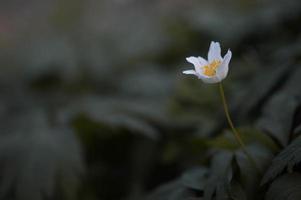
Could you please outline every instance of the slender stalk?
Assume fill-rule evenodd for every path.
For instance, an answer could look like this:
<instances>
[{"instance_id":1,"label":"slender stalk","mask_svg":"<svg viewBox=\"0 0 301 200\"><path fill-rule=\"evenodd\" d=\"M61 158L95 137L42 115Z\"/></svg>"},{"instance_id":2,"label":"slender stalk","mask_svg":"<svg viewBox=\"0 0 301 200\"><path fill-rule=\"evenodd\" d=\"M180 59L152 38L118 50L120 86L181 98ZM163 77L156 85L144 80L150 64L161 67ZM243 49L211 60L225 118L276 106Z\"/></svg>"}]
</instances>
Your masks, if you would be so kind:
<instances>
[{"instance_id":1,"label":"slender stalk","mask_svg":"<svg viewBox=\"0 0 301 200\"><path fill-rule=\"evenodd\" d=\"M229 110L228 105L226 100L224 91L222 83L220 81L219 86L219 91L221 96L224 109L227 120L228 123L232 131L234 136L241 147L243 151L247 157L250 162L257 171L260 175L261 174L261 170L258 167L256 163L251 154L247 151L246 146L243 141L240 134L236 128L235 127L232 121L231 117L229 113Z\"/></svg>"}]
</instances>

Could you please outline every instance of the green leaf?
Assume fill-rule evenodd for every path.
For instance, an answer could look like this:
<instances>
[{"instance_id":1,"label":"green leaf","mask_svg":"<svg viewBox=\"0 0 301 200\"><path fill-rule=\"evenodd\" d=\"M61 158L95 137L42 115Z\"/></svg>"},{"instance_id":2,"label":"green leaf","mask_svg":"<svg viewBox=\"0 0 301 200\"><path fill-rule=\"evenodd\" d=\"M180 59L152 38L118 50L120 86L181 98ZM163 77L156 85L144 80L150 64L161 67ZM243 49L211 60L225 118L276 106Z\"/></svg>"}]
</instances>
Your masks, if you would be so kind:
<instances>
[{"instance_id":1,"label":"green leaf","mask_svg":"<svg viewBox=\"0 0 301 200\"><path fill-rule=\"evenodd\" d=\"M235 102L232 104L236 105L234 111L236 119L244 120L249 119L251 113L253 115L254 110L258 110L258 108L265 100L277 85L283 84L283 80L287 75L290 71L290 67L277 66L273 66L272 70L268 68L260 70L265 70L255 76L248 88L245 86L236 92L237 98L234 98Z\"/></svg>"},{"instance_id":2,"label":"green leaf","mask_svg":"<svg viewBox=\"0 0 301 200\"><path fill-rule=\"evenodd\" d=\"M288 93L278 93L270 100L266 106L263 111L263 115L258 122L258 126L262 129L266 131L280 143L281 145L286 146L290 139L290 133L292 128L294 116L296 110L300 104L299 99L295 96Z\"/></svg>"},{"instance_id":3,"label":"green leaf","mask_svg":"<svg viewBox=\"0 0 301 200\"><path fill-rule=\"evenodd\" d=\"M259 144L264 147L274 152L278 151L279 148L271 138L262 132L253 128L247 127L242 127L238 129L238 130L243 140L247 145L250 144L255 144L253 143ZM209 139L205 140L207 146L216 148L221 149L231 150L235 151L240 149L240 145L237 142L230 130L225 130L224 133L212 139Z\"/></svg>"},{"instance_id":4,"label":"green leaf","mask_svg":"<svg viewBox=\"0 0 301 200\"><path fill-rule=\"evenodd\" d=\"M208 169L203 167L199 167L188 171L186 172L182 175L181 180L184 186L191 189L203 191L205 187L206 181L208 174Z\"/></svg>"},{"instance_id":5,"label":"green leaf","mask_svg":"<svg viewBox=\"0 0 301 200\"><path fill-rule=\"evenodd\" d=\"M262 180L261 184L265 184L272 180L281 173L287 168L290 171L292 171L293 167L299 162L301 161L301 136L297 137L292 143L279 153L273 160L271 165L265 174Z\"/></svg>"},{"instance_id":6,"label":"green leaf","mask_svg":"<svg viewBox=\"0 0 301 200\"><path fill-rule=\"evenodd\" d=\"M235 152L235 160L237 165L237 169L238 169L235 174L235 177L239 182L245 190L245 192L250 200L255 199L260 199L261 195L260 190L260 182L261 176L258 172L250 162L242 150ZM265 169L270 162L272 158L273 155L270 150L261 145L257 144L253 144L246 147L247 151L251 154L255 161L259 169Z\"/></svg>"},{"instance_id":7,"label":"green leaf","mask_svg":"<svg viewBox=\"0 0 301 200\"><path fill-rule=\"evenodd\" d=\"M257 129L255 129L251 127L243 127L239 129L240 134L241 132L242 137L246 144L253 143L259 144L267 149L268 149L273 152L275 152L279 150L279 149L278 145L274 142L272 138Z\"/></svg>"},{"instance_id":8,"label":"green leaf","mask_svg":"<svg viewBox=\"0 0 301 200\"><path fill-rule=\"evenodd\" d=\"M166 184L162 185L158 188L145 199L148 200L185 200L194 199L196 196L193 191L186 188L183 185L180 180L176 180Z\"/></svg>"},{"instance_id":9,"label":"green leaf","mask_svg":"<svg viewBox=\"0 0 301 200\"><path fill-rule=\"evenodd\" d=\"M231 165L233 158L233 153L231 152L226 151L222 151L217 153L213 156L211 163L211 172L210 174L204 190L204 196L205 200L208 200L213 199L214 194L216 195L216 199L219 200L227 199L228 195L227 191L229 187L232 177L233 174Z\"/></svg>"},{"instance_id":10,"label":"green leaf","mask_svg":"<svg viewBox=\"0 0 301 200\"><path fill-rule=\"evenodd\" d=\"M66 121L77 119L79 116L83 116L87 122L90 121L90 123L95 125L99 128L102 126L107 128L113 132L125 130L129 131L131 133L141 135L154 140L158 138L159 134L152 120L156 116L160 114L152 109L148 107L151 105L142 105L140 101L130 101L125 99L109 98L100 98L97 96L92 96L90 97L86 97L78 100L65 109L64 117ZM103 133L103 130L98 130L97 133ZM85 127L90 127L89 125ZM85 134L83 130L83 134ZM160 117L157 118L161 119Z\"/></svg>"},{"instance_id":11,"label":"green leaf","mask_svg":"<svg viewBox=\"0 0 301 200\"><path fill-rule=\"evenodd\" d=\"M243 189L241 184L237 181L233 180L231 183L231 184L229 192L229 196L234 200L247 200L247 197L244 190Z\"/></svg>"},{"instance_id":12,"label":"green leaf","mask_svg":"<svg viewBox=\"0 0 301 200\"><path fill-rule=\"evenodd\" d=\"M210 147L227 150L233 151L240 148L239 144L238 144L233 136L229 131L225 131L225 133L214 138L210 140L206 141L207 145Z\"/></svg>"},{"instance_id":13,"label":"green leaf","mask_svg":"<svg viewBox=\"0 0 301 200\"><path fill-rule=\"evenodd\" d=\"M79 185L80 177L83 173L84 169L82 155L82 151L80 146L72 131L67 127L54 127L49 125L45 113L26 112L21 116L19 116L19 123L16 119L8 135L2 135L0 141L0 160L2 173L0 191L0 199L14 192L15 199L19 200L23 199L40 200L58 195L67 200L74 199L77 189Z\"/></svg>"},{"instance_id":14,"label":"green leaf","mask_svg":"<svg viewBox=\"0 0 301 200\"><path fill-rule=\"evenodd\" d=\"M301 198L301 174L299 173L290 173L292 174L287 174L283 175L275 180L270 186L266 194L265 200L300 200Z\"/></svg>"}]
</instances>

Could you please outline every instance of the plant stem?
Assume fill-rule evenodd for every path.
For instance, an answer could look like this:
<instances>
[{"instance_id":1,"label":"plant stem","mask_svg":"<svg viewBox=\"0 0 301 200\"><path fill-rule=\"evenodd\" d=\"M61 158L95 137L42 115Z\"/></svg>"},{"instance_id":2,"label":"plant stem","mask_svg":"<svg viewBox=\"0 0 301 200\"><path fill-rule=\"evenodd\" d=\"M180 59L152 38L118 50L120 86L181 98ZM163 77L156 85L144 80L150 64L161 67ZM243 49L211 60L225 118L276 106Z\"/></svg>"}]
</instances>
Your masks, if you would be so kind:
<instances>
[{"instance_id":1,"label":"plant stem","mask_svg":"<svg viewBox=\"0 0 301 200\"><path fill-rule=\"evenodd\" d=\"M234 136L241 147L243 151L247 157L250 162L259 174L261 174L261 170L258 167L256 163L251 154L247 151L246 146L243 141L240 134L235 127L232 121L231 117L229 113L228 105L226 100L224 91L222 83L220 81L219 86L219 91L221 96L224 109L227 120L228 123L232 131Z\"/></svg>"}]
</instances>

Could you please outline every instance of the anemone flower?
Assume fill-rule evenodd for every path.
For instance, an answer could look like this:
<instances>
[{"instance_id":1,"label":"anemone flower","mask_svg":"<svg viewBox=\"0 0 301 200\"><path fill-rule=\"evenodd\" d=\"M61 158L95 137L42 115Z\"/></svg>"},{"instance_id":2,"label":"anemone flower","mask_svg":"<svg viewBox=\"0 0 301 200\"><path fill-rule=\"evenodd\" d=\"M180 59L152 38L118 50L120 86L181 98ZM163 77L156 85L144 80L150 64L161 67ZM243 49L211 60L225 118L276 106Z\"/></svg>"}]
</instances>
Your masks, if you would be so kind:
<instances>
[{"instance_id":1,"label":"anemone flower","mask_svg":"<svg viewBox=\"0 0 301 200\"><path fill-rule=\"evenodd\" d=\"M226 116L227 121L232 131L235 138L250 162L260 175L261 171L258 167L254 159L251 154L247 150L245 144L242 139L241 135L234 125L231 118L229 111L227 102L225 96L223 86L221 81L226 78L229 69L229 65L232 55L232 53L229 49L223 58L221 55L221 48L219 42L212 41L209 48L208 54L208 58L207 60L201 57L189 57L185 59L194 65L194 70L187 70L183 71L184 74L188 74L195 75L205 83L213 84L214 83L219 83L219 91L221 96L224 109Z\"/></svg>"},{"instance_id":2,"label":"anemone flower","mask_svg":"<svg viewBox=\"0 0 301 200\"><path fill-rule=\"evenodd\" d=\"M185 74L191 74L196 76L200 79L205 83L216 83L220 82L227 76L229 67L228 65L229 65L232 55L232 53L229 49L228 51L224 57L221 56L221 48L219 43L217 42L212 41L208 52L208 60L205 59L201 57L190 57L186 58L187 61L194 65L194 70L187 70L182 72Z\"/></svg>"}]
</instances>

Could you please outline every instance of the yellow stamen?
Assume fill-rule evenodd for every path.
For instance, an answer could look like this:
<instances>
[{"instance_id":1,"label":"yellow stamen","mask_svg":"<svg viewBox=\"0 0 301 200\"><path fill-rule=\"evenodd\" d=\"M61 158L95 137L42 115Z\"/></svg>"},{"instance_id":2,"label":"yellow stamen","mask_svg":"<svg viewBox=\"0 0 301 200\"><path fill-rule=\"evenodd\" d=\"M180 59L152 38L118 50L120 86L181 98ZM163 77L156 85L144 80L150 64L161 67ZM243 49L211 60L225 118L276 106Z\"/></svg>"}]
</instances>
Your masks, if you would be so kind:
<instances>
[{"instance_id":1,"label":"yellow stamen","mask_svg":"<svg viewBox=\"0 0 301 200\"><path fill-rule=\"evenodd\" d=\"M217 68L220 66L221 62L222 61L217 60L213 60L210 64L203 66L203 74L210 77L214 76L216 73Z\"/></svg>"}]
</instances>

